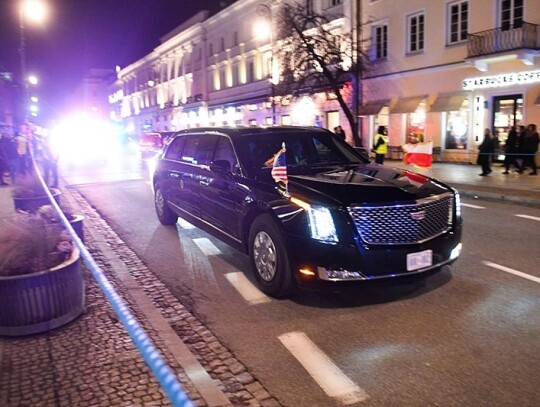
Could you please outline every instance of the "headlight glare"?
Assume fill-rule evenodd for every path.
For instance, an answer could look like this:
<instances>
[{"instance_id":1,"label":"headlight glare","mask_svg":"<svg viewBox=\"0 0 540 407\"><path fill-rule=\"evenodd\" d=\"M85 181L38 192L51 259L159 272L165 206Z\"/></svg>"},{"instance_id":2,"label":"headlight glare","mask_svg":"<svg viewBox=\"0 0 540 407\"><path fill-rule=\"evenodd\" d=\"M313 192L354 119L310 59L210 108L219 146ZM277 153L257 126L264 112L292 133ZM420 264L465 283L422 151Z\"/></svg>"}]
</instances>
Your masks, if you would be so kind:
<instances>
[{"instance_id":1,"label":"headlight glare","mask_svg":"<svg viewBox=\"0 0 540 407\"><path fill-rule=\"evenodd\" d=\"M312 238L325 242L331 243L335 243L338 241L335 227L332 216L329 209L324 207L312 207L307 211L308 215Z\"/></svg>"}]
</instances>

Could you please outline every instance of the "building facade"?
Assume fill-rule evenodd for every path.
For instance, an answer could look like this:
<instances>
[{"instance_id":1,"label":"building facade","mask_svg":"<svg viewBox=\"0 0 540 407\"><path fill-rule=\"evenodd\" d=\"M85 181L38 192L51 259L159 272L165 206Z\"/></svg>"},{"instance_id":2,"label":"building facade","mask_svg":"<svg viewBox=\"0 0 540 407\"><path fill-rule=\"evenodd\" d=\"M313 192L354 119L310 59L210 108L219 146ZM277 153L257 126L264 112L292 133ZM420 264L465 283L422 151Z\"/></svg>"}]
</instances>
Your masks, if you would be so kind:
<instances>
[{"instance_id":1,"label":"building facade","mask_svg":"<svg viewBox=\"0 0 540 407\"><path fill-rule=\"evenodd\" d=\"M207 12L200 12L161 39L161 44L145 57L118 71L116 81L110 93L109 102L112 107L112 117L123 122L129 134L138 135L146 131L158 131L177 130L191 127L245 124L292 124L315 125L331 128L341 124L351 136L350 130L336 100L326 93L305 94L297 98L272 98L272 82L276 80L277 62L273 57L273 47L277 45L272 38L259 38L254 32L256 23L263 18L274 26L277 7L284 1L239 0L212 16ZM312 0L305 3L316 13L334 16L343 31L350 33L354 1L349 0ZM261 13L261 3L264 7L265 13Z\"/></svg>"},{"instance_id":2,"label":"building facade","mask_svg":"<svg viewBox=\"0 0 540 407\"><path fill-rule=\"evenodd\" d=\"M370 64L363 77L363 103L359 112L366 137L372 137L378 125L388 126L389 143L396 156L403 143L432 140L444 161L472 162L476 158L478 144L482 143L484 128L490 128L498 138L500 144L504 145L510 127L540 122L540 0L410 0L403 2L388 0L364 0L362 4L363 34L369 41Z\"/></svg>"},{"instance_id":3,"label":"building facade","mask_svg":"<svg viewBox=\"0 0 540 407\"><path fill-rule=\"evenodd\" d=\"M342 31L354 34L358 26L361 43L367 57L361 72L358 117L364 146L370 146L378 125L387 126L390 143L390 158L399 158L402 144L431 140L438 157L446 161L470 162L474 159L485 128L491 129L503 146L510 127L540 122L540 0L410 0L403 2L392 0L296 0L315 12L333 17ZM254 34L254 25L263 16L271 21L278 7L287 0L239 0L214 15L201 12L162 38L161 44L145 57L120 70L109 98L113 117L125 123L128 133L135 135L148 131L167 131L199 126L247 124L291 124L316 125L332 129L340 123L351 141L351 130L336 100L324 92L307 93L295 98L272 98L272 85L280 63L272 59L275 42L272 38L260 39ZM266 17L258 12L262 3L267 8Z\"/></svg>"}]
</instances>

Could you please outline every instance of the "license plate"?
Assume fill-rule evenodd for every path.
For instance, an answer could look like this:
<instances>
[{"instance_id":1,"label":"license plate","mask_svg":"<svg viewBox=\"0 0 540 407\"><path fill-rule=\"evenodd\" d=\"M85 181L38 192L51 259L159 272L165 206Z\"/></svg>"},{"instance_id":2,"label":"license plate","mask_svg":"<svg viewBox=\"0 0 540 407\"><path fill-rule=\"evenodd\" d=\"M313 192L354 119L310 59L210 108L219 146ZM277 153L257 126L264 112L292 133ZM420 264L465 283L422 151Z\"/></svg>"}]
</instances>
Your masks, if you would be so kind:
<instances>
[{"instance_id":1,"label":"license plate","mask_svg":"<svg viewBox=\"0 0 540 407\"><path fill-rule=\"evenodd\" d=\"M407 271L411 271L424 268L432 265L433 260L432 259L432 250L425 250L425 251L407 254Z\"/></svg>"}]
</instances>

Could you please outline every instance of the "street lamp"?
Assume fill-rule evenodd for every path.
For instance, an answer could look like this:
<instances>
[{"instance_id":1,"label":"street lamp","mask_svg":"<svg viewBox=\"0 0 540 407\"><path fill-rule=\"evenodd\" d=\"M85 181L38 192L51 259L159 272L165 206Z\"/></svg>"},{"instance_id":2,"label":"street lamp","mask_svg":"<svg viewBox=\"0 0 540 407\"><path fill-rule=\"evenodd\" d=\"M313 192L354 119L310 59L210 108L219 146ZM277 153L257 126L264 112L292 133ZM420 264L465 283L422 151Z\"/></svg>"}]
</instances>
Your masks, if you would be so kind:
<instances>
[{"instance_id":1,"label":"street lamp","mask_svg":"<svg viewBox=\"0 0 540 407\"><path fill-rule=\"evenodd\" d=\"M28 98L28 84L29 78L27 78L26 67L25 42L25 21L27 20L35 22L43 21L46 13L46 9L44 3L39 0L23 0L20 5L19 10L20 43L20 54L21 74L21 78L23 89L24 106L25 106ZM24 112L24 121L27 122L27 110L25 107Z\"/></svg>"},{"instance_id":2,"label":"street lamp","mask_svg":"<svg viewBox=\"0 0 540 407\"><path fill-rule=\"evenodd\" d=\"M264 4L259 4L257 7L257 14L267 20L266 22L259 21L256 27L256 35L261 39L269 38L271 51L270 56L270 61L269 78L271 89L272 122L274 126L276 123L276 115L275 94L274 71L274 52L273 29L273 19L271 6Z\"/></svg>"}]
</instances>

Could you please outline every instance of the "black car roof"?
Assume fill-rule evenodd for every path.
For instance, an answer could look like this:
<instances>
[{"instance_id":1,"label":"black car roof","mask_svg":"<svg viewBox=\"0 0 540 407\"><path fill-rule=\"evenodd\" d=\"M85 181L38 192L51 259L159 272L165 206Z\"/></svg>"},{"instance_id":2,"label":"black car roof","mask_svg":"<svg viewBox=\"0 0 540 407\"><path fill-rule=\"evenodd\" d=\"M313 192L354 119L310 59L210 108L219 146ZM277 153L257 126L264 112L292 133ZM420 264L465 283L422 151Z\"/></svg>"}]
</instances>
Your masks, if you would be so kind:
<instances>
[{"instance_id":1,"label":"black car roof","mask_svg":"<svg viewBox=\"0 0 540 407\"><path fill-rule=\"evenodd\" d=\"M283 125L281 126L243 126L205 127L186 129L178 131L176 134L180 135L183 134L202 133L217 134L224 134L234 138L237 137L241 137L246 135L261 134L270 134L268 133L276 134L285 133L293 131L307 131L305 132L322 131L327 132L328 130L319 127L301 126L289 126Z\"/></svg>"}]
</instances>

